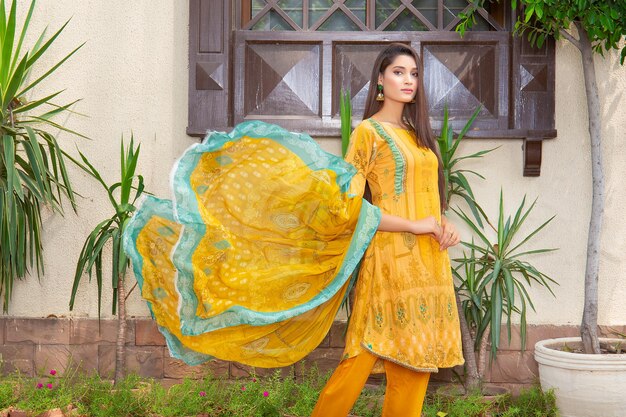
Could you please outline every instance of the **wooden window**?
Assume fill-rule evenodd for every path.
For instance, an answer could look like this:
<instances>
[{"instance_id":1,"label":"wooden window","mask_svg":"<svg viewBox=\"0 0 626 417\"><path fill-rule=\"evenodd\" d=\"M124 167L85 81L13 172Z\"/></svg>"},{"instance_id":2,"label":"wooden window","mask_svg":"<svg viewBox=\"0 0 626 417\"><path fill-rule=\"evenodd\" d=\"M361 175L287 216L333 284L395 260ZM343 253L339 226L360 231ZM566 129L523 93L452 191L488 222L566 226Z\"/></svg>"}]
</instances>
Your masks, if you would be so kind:
<instances>
[{"instance_id":1,"label":"wooden window","mask_svg":"<svg viewBox=\"0 0 626 417\"><path fill-rule=\"evenodd\" d=\"M554 125L554 44L549 42L541 49L531 48L526 40L512 35L510 23L516 21L517 11L508 9L506 2L489 3L489 7L478 11L476 26L462 38L455 32L460 13L470 7L467 0L245 0L237 2L222 0L190 0L190 70L188 135L203 136L207 130L223 130L245 120L258 119L277 123L288 129L316 135L339 136L339 96L341 89L350 89L355 119L362 115L372 64L379 51L390 41L411 44L420 53L425 65L425 81L433 127L440 128L444 105L449 106L453 127L460 128L478 105L483 105L471 135L477 137L525 139L524 175L539 175L542 140L556 136Z\"/></svg>"}]
</instances>

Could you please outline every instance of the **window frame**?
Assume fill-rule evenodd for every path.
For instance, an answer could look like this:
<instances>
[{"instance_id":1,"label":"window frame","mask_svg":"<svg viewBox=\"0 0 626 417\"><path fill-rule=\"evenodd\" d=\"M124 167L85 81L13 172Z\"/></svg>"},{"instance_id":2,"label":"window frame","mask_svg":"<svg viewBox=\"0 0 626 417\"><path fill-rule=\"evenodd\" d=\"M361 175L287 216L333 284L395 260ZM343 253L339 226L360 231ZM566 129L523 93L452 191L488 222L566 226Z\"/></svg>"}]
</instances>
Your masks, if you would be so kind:
<instances>
[{"instance_id":1,"label":"window frame","mask_svg":"<svg viewBox=\"0 0 626 417\"><path fill-rule=\"evenodd\" d=\"M190 0L190 35L189 122L187 135L203 137L207 130L229 130L236 124L249 119L258 119L276 123L292 131L302 131L313 136L340 137L340 117L333 113L333 100L338 100L335 68L335 49L337 45L407 42L421 54L426 45L492 44L496 46L498 114L492 121L478 120L467 136L475 138L524 139L524 176L538 176L540 172L542 140L556 137L554 117L554 75L555 69L554 42L548 41L541 50L531 49L527 40L507 31L468 31L462 39L455 31L443 30L408 32L389 32L373 30L342 32L299 30L301 31L266 31L238 30L246 18L242 8L249 7L252 1L231 2L227 0ZM253 117L244 115L245 71L246 47L256 43L285 43L318 44L320 48L319 117L288 116L284 117ZM529 72L523 68L538 68L543 71L541 88L525 92L522 77ZM518 10L508 10L504 18L507 25L517 20ZM451 122L453 129L460 129L466 121L460 118ZM437 117L430 116L433 128L436 132L442 124ZM368 26L373 18L374 10L368 10ZM206 45L213 45L213 50L206 51ZM268 0L272 5L277 0ZM303 21L308 21L305 13Z\"/></svg>"}]
</instances>

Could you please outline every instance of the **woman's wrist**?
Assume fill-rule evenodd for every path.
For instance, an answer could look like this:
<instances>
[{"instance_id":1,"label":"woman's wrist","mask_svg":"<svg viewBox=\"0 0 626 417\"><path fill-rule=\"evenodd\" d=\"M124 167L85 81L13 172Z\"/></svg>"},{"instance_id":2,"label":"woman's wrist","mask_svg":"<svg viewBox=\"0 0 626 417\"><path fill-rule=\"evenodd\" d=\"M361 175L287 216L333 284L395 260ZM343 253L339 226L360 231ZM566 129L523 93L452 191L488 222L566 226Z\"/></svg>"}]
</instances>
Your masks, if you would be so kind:
<instances>
[{"instance_id":1,"label":"woman's wrist","mask_svg":"<svg viewBox=\"0 0 626 417\"><path fill-rule=\"evenodd\" d=\"M419 219L421 220L416 220L412 222L412 230L410 231L414 234L418 235L425 234L429 234L433 232L431 225L428 221L428 219Z\"/></svg>"}]
</instances>

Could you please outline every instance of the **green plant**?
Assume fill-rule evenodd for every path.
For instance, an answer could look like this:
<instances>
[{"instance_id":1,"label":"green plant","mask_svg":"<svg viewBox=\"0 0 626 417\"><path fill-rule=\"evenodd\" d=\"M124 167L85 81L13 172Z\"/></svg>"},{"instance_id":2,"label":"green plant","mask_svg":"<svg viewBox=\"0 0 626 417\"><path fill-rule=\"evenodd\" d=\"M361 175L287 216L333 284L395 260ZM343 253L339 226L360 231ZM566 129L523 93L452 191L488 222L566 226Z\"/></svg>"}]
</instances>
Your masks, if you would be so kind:
<instances>
[{"instance_id":1,"label":"green plant","mask_svg":"<svg viewBox=\"0 0 626 417\"><path fill-rule=\"evenodd\" d=\"M64 195L75 210L75 197L65 163L66 154L59 145L56 132L63 131L82 136L53 121L55 116L66 114L75 102L59 106L53 102L63 91L40 97L34 97L37 93L36 87L48 78L83 45L77 47L49 69L37 72L44 74L32 80L30 76L32 71L69 22L65 23L55 34L45 41L45 30L30 50L23 50L23 45L35 7L35 0L32 1L21 30L18 35L16 19L18 2L14 0L7 15L4 0L0 0L0 115L2 119L0 149L0 291L4 294L3 311L7 313L15 279L22 279L35 269L40 278L44 274L41 211L45 205L56 213L63 214L62 203Z\"/></svg>"},{"instance_id":2,"label":"green plant","mask_svg":"<svg viewBox=\"0 0 626 417\"><path fill-rule=\"evenodd\" d=\"M59 408L65 411L71 407L76 414L93 417L178 417L202 414L208 414L213 417L309 416L328 375L321 375L316 367L303 369L299 378L283 377L280 372L264 378L253 376L239 380L226 380L210 375L198 380L186 378L182 383L166 388L158 382L131 374L123 378L115 387L108 381L95 374L90 375L76 372L65 373L62 377L51 375L52 389L47 388L48 379L28 378L20 375L5 377L0 383L0 403L4 408L13 407L30 414L36 415L51 409ZM426 417L482 417L486 415L516 417L557 417L553 393L543 393L538 386L522 392L519 398L504 397L495 402L487 403L478 395L450 399L437 395L427 395L423 413ZM351 413L364 417L380 417L384 386L373 389L365 389ZM313 398L312 402L299 410L298 405L302 396ZM290 373L295 374L292 366Z\"/></svg>"},{"instance_id":3,"label":"green plant","mask_svg":"<svg viewBox=\"0 0 626 417\"><path fill-rule=\"evenodd\" d=\"M0 382L0 410L3 410L9 407L10 405L15 404L17 395L16 394L16 386L15 382L7 379L5 379Z\"/></svg>"},{"instance_id":4,"label":"green plant","mask_svg":"<svg viewBox=\"0 0 626 417\"><path fill-rule=\"evenodd\" d=\"M111 241L112 254L111 277L111 286L113 290L112 314L118 314L118 330L116 351L115 382L119 381L123 377L126 325L125 301L127 297L125 291L124 284L127 268L130 263L123 249L123 233L127 224L136 208L134 204L144 191L143 176L135 174L141 145L134 146L134 138L131 134L130 145L125 149L123 136L121 140L120 162L121 180L112 185L108 186L98 171L81 152L80 155L89 172L101 185L105 189L114 212L109 218L102 221L98 224L86 239L82 249L77 263L71 295L69 309L73 309L76 295L80 282L85 273L88 273L90 282L94 268L98 293L98 314L100 318L103 280L102 267L103 256L107 242Z\"/></svg>"},{"instance_id":5,"label":"green plant","mask_svg":"<svg viewBox=\"0 0 626 417\"><path fill-rule=\"evenodd\" d=\"M457 164L464 160L480 158L497 148L480 151L469 155L457 156L458 147L465 136L473 124L482 107L477 107L462 129L456 136L449 123L449 116L447 104L444 108L444 113L440 135L437 138L438 147L442 161L442 167L444 175L444 188L446 191L446 202L450 202L453 196L458 196L463 198L472 212L477 223L482 227L481 214L485 215L481 208L476 202L470 183L466 177L466 173L484 179L483 176L475 171L457 168Z\"/></svg>"},{"instance_id":6,"label":"green plant","mask_svg":"<svg viewBox=\"0 0 626 417\"><path fill-rule=\"evenodd\" d=\"M118 380L114 389L109 381L103 380L98 376L88 377L78 382L74 387L73 405L77 406L79 414L93 417L107 417L146 416L150 415L153 401L153 383L146 383L147 390L137 390L137 386L142 385L143 381L136 375L129 375L122 379Z\"/></svg>"},{"instance_id":7,"label":"green plant","mask_svg":"<svg viewBox=\"0 0 626 417\"><path fill-rule=\"evenodd\" d=\"M503 316L505 318L508 338L510 343L512 318L515 314L520 316L520 329L522 348L526 341L526 319L527 305L534 310L534 306L526 288L534 283L546 288L554 295L550 287L555 281L539 270L525 259L530 255L545 253L556 249L524 249L531 239L553 220L554 216L521 238L523 225L534 207L536 202L525 208L525 197L519 205L514 216L506 215L501 191L500 196L497 227L493 226L489 219L484 218L492 228L496 236L494 244L482 229L462 210L454 211L470 228L478 239L478 243L473 242L462 242L470 250L469 255L464 251L462 258L453 259L457 265L452 271L460 283L456 290L461 300L461 312L470 329L461 329L465 345L471 340L471 344L478 353L477 368L466 375L466 388L472 390L480 387L484 374L487 346L491 344L491 354L494 359L499 347ZM466 359L469 363L474 359L473 355L465 355L472 357Z\"/></svg>"},{"instance_id":8,"label":"green plant","mask_svg":"<svg viewBox=\"0 0 626 417\"><path fill-rule=\"evenodd\" d=\"M200 381L185 378L181 384L173 385L169 390L165 390L160 384L155 384L152 388L154 391L154 405L153 412L158 415L169 416L184 416L197 415L203 413L212 412L219 407L219 399L224 396L224 388L220 386L219 381L211 377L206 377Z\"/></svg>"},{"instance_id":9,"label":"green plant","mask_svg":"<svg viewBox=\"0 0 626 417\"><path fill-rule=\"evenodd\" d=\"M262 378L252 374L250 378L240 380L233 384L229 402L227 408L235 413L235 415L247 415L255 417L275 417L282 416L285 411L290 409L293 399L300 397L300 389L292 377L288 377L282 378L281 371L277 370L271 376ZM321 387L316 391L319 394Z\"/></svg>"},{"instance_id":10,"label":"green plant","mask_svg":"<svg viewBox=\"0 0 626 417\"><path fill-rule=\"evenodd\" d=\"M46 378L37 378L33 380L19 380L21 385L28 384L26 387L22 387L22 392L17 396L15 405L17 409L24 410L28 410L38 414L51 409L63 407L71 403L73 395L73 387L71 384L71 378L60 378L57 374L56 370L50 370Z\"/></svg>"},{"instance_id":11,"label":"green plant","mask_svg":"<svg viewBox=\"0 0 626 417\"><path fill-rule=\"evenodd\" d=\"M602 119L600 113L600 101L595 72L594 52L603 56L604 51L621 50L620 64L623 65L626 58L626 18L626 1L564 0L511 0L512 7L517 9L518 3L523 10L515 24L516 32L521 35L527 32L531 43L540 46L549 38L558 39L564 38L580 51L584 78L590 138L592 177L592 196L589 231L588 232L585 277L584 306L581 328L581 335L585 353L600 353L600 346L598 336L598 282L600 258L600 236L603 218L605 193L602 151ZM475 22L474 13L486 0L474 0L467 13L461 16L461 21L457 28L462 33Z\"/></svg>"},{"instance_id":12,"label":"green plant","mask_svg":"<svg viewBox=\"0 0 626 417\"><path fill-rule=\"evenodd\" d=\"M326 373L322 374L315 363L307 368L302 361L297 367L298 372L301 376L298 381L294 381L294 393L292 397L294 401L288 408L288 414L298 416L309 416L312 412L317 402L321 390L325 385L330 376L330 371Z\"/></svg>"},{"instance_id":13,"label":"green plant","mask_svg":"<svg viewBox=\"0 0 626 417\"><path fill-rule=\"evenodd\" d=\"M521 391L519 395L512 400L511 408L516 410L515 414L510 413L507 415L518 417L556 417L558 414L558 410L556 404L556 398L553 390L551 389L544 393L539 386L534 386L532 387Z\"/></svg>"},{"instance_id":14,"label":"green plant","mask_svg":"<svg viewBox=\"0 0 626 417\"><path fill-rule=\"evenodd\" d=\"M340 108L341 130L342 156L345 157L348 148L350 136L352 131L352 125L351 127L352 120L351 97L350 91L342 89L340 95Z\"/></svg>"},{"instance_id":15,"label":"green plant","mask_svg":"<svg viewBox=\"0 0 626 417\"><path fill-rule=\"evenodd\" d=\"M381 416L385 390L385 386L381 385L375 388L371 388L365 387L351 410L351 414L361 417L377 417Z\"/></svg>"},{"instance_id":16,"label":"green plant","mask_svg":"<svg viewBox=\"0 0 626 417\"><path fill-rule=\"evenodd\" d=\"M516 398L509 395L503 397L494 402L487 402L481 395L477 394L449 399L436 394L426 398L423 413L424 417L482 417L486 416L511 417L557 417L558 412L553 391L543 393L538 385L524 390Z\"/></svg>"},{"instance_id":17,"label":"green plant","mask_svg":"<svg viewBox=\"0 0 626 417\"><path fill-rule=\"evenodd\" d=\"M479 113L480 108L476 109L455 140L449 126L447 106L438 142L443 166L448 207L453 196L459 196L465 200L472 213L472 218L460 209L452 209L477 236L479 243L462 243L470 249L469 255L464 252L463 257L452 260L457 264L451 271L459 283L456 289L456 300L459 313L463 350L466 363L464 385L466 392L481 392L486 366L488 338L490 337L492 358L495 358L499 344L503 313L505 318L509 342L511 335L511 319L514 314L519 314L521 319L520 328L522 343L525 347L526 333L526 306L534 307L525 287L533 281L547 287L552 294L549 283L554 281L525 261L524 256L547 252L554 249L541 249L521 252L517 251L551 221L552 217L517 243L516 239L524 222L536 203L534 203L524 212L525 199L521 202L513 218L509 215L506 222L501 192L497 228L492 224L481 207L476 201L469 182L463 173L468 172L480 178L485 178L475 171L461 170L456 167L459 162L467 159L480 158L495 149L480 151L470 155L457 157L458 146ZM496 234L496 243L491 243L485 234L482 218Z\"/></svg>"},{"instance_id":18,"label":"green plant","mask_svg":"<svg viewBox=\"0 0 626 417\"><path fill-rule=\"evenodd\" d=\"M480 158L495 149L485 150L466 156L456 157L458 149L461 142L473 124L480 111L480 106L476 109L455 139L453 130L450 126L448 108L446 104L444 111L441 131L437 141L442 161L442 167L444 175L444 185L446 192L446 205L449 209L452 196L458 196L464 199L474 216L478 225L483 228L482 216L486 218L485 213L475 199L470 183L463 172L467 172L482 179L485 177L474 171L458 169L457 164L463 160ZM475 355L475 344L472 338L467 316L463 311L461 298L457 289L455 296L459 317L462 339L462 346L465 359L466 391L473 391L480 388L480 379L478 375L482 375L485 361L479 356L478 364ZM456 270L452 269L453 275Z\"/></svg>"}]
</instances>

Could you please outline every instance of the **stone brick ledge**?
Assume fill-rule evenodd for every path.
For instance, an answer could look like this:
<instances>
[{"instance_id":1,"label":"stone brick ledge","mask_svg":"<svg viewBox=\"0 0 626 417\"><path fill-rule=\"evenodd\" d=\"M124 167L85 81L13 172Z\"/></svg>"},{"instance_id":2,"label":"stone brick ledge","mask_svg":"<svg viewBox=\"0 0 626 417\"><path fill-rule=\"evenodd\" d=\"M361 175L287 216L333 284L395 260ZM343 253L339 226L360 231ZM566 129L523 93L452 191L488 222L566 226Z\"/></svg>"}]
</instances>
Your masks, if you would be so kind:
<instances>
[{"instance_id":1,"label":"stone brick ledge","mask_svg":"<svg viewBox=\"0 0 626 417\"><path fill-rule=\"evenodd\" d=\"M81 318L23 318L5 317L0 319L0 339L1 373L6 374L17 371L27 376L46 375L50 368L62 373L71 365L79 365L84 372L96 372L105 377L112 376L115 358L115 346L117 335L117 319L102 320ZM343 350L346 321L337 321L317 349L293 367L270 369L255 368L235 363L217 360L198 366L192 367L170 357L165 342L154 321L148 318L130 318L128 322L126 359L127 369L142 376L169 381L179 381L186 377L199 378L209 374L227 378L247 378L254 374L261 376L273 374L277 370L284 376L298 377L314 362L323 373L335 368L339 361ZM505 330L502 335L499 354L487 374L488 382L511 385L517 389L535 383L537 379L537 365L533 357L534 344L541 339L579 335L577 326L529 325L527 329L527 341L526 350L522 352L519 326L513 326L510 345ZM455 380L454 371L462 373L462 366L454 370L444 369L431 377L435 384ZM601 326L601 334L610 336L612 331L626 333L626 326ZM380 383L382 376L373 376L369 382Z\"/></svg>"}]
</instances>

